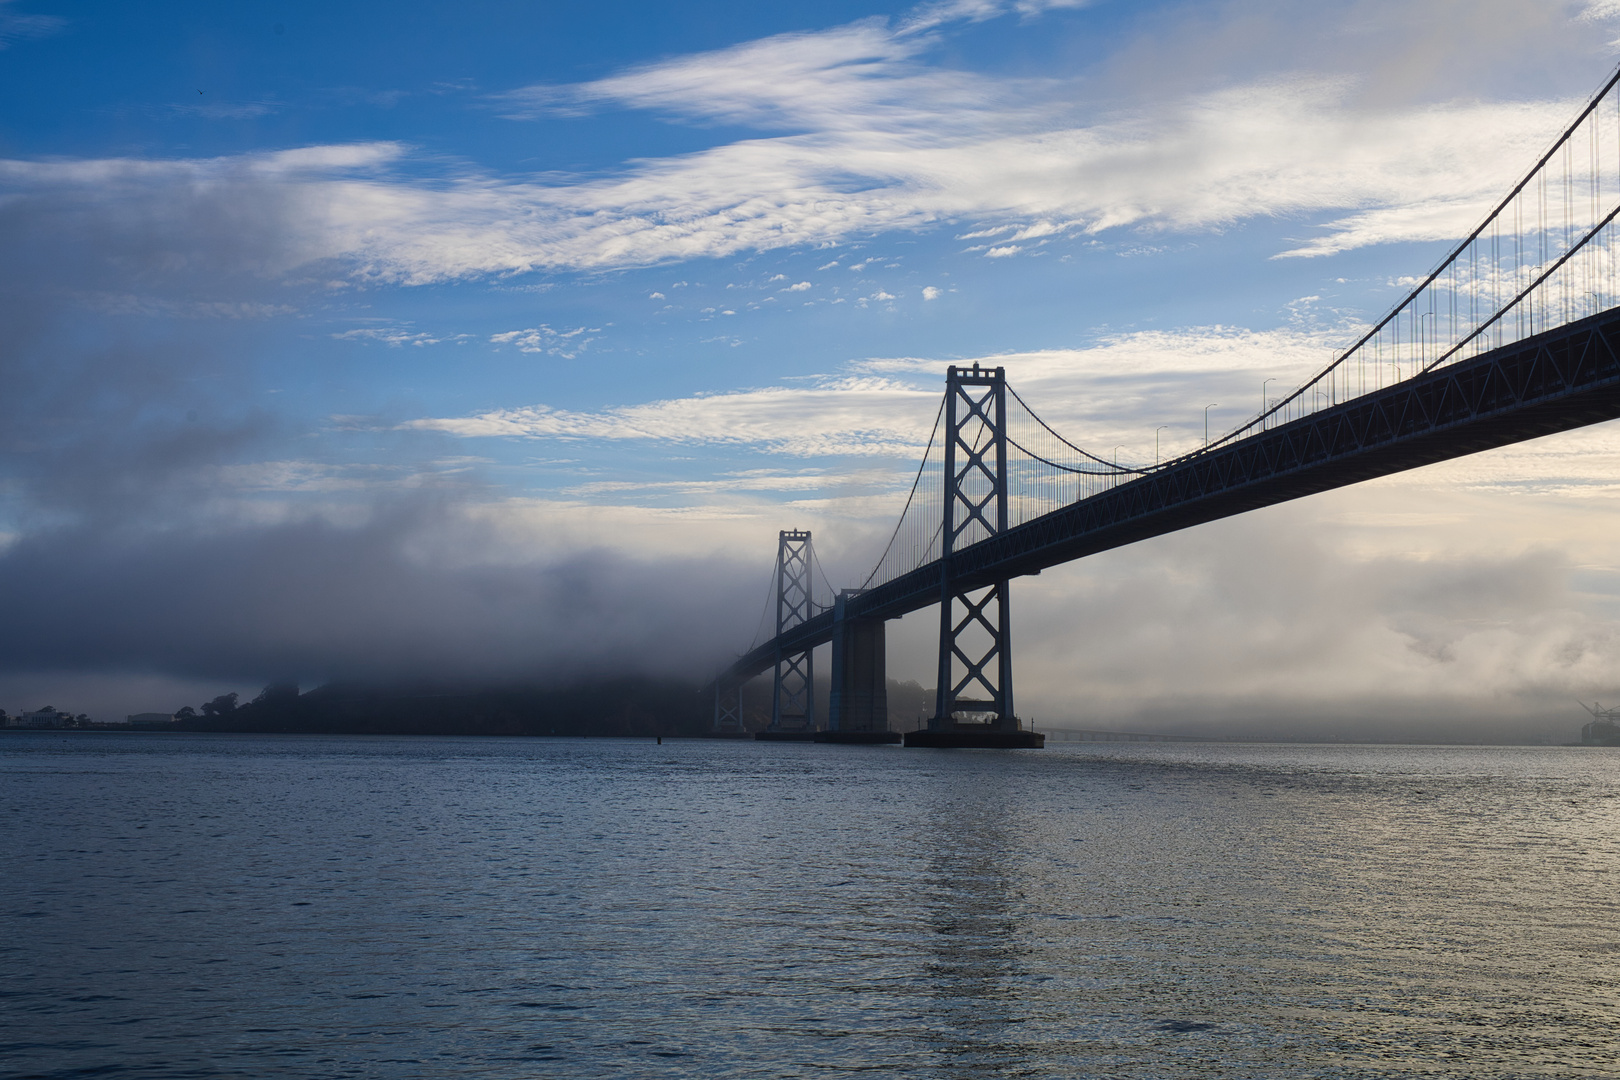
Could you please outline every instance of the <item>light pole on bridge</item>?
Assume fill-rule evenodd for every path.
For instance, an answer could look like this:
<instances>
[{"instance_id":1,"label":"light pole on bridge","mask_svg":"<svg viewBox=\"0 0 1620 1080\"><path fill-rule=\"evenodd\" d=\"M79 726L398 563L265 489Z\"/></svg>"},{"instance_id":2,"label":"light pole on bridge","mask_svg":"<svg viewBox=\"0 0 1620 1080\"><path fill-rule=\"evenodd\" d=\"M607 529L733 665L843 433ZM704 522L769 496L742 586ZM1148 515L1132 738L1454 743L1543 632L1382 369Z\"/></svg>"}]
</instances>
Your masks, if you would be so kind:
<instances>
[{"instance_id":1,"label":"light pole on bridge","mask_svg":"<svg viewBox=\"0 0 1620 1080\"><path fill-rule=\"evenodd\" d=\"M1160 463L1160 437L1159 433L1166 429L1169 425L1162 425L1155 429L1155 466L1157 467Z\"/></svg>"},{"instance_id":2,"label":"light pole on bridge","mask_svg":"<svg viewBox=\"0 0 1620 1080\"><path fill-rule=\"evenodd\" d=\"M1270 381L1276 381L1276 377L1270 377L1263 380L1262 384L1261 405L1260 409L1262 430L1264 430L1264 417L1267 409L1266 388Z\"/></svg>"},{"instance_id":3,"label":"light pole on bridge","mask_svg":"<svg viewBox=\"0 0 1620 1080\"><path fill-rule=\"evenodd\" d=\"M1208 419L1208 413L1211 408L1218 407L1219 403L1213 403L1205 406L1204 413L1205 443L1206 449L1209 444Z\"/></svg>"}]
</instances>

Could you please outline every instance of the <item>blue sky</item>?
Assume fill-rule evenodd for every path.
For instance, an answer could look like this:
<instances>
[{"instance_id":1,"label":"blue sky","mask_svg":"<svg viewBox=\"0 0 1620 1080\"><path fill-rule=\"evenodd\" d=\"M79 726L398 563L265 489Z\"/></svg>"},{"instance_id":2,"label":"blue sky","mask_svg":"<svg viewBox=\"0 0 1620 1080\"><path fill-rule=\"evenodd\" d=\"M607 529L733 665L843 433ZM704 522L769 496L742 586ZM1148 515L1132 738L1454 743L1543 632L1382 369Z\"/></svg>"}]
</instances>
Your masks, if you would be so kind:
<instances>
[{"instance_id":1,"label":"blue sky","mask_svg":"<svg viewBox=\"0 0 1620 1080\"><path fill-rule=\"evenodd\" d=\"M0 226L4 231L6 401L0 598L36 614L6 647L0 706L172 707L209 688L426 671L506 677L596 669L701 672L747 644L777 528L809 525L834 576L861 577L899 508L949 361L993 358L1055 427L1099 452L1139 461L1197 444L1207 402L1226 427L1257 408L1264 379L1299 383L1474 224L1612 70L1620 12L1611 2L1081 2L1010 0L875 4L109 4L8 0L0 15ZM1594 538L1620 452L1605 428L1274 511L1046 575L1021 604L1020 698L1051 715L1148 719L1193 698L1248 717L1306 697L1323 707L1466 716L1487 692L1502 715L1553 715L1552 700L1613 690L1612 550ZM1224 584L1309 551L1344 579L1308 573L1294 638L1379 582L1463 574L1470 597L1528 580L1511 605L1419 611L1410 581L1320 650L1354 649L1365 677L1345 683L1309 656L1267 652L1268 588L1223 597ZM1202 658L1176 686L1156 677L1151 651L1103 662L1097 619L1064 613L1117 607L1154 613L1139 631ZM896 674L929 681L927 634L910 620L894 628ZM1173 579L1207 601L1184 609L1143 594Z\"/></svg>"}]
</instances>

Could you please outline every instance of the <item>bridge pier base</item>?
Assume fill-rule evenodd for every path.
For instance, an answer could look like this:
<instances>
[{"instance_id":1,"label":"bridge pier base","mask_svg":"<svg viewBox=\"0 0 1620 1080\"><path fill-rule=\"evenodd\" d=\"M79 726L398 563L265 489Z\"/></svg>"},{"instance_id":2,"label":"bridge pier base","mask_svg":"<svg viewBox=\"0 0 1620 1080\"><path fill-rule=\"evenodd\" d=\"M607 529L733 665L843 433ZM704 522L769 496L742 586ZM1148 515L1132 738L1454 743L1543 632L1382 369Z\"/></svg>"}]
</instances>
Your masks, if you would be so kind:
<instances>
[{"instance_id":1,"label":"bridge pier base","mask_svg":"<svg viewBox=\"0 0 1620 1080\"><path fill-rule=\"evenodd\" d=\"M1045 734L1016 727L1004 728L989 724L958 723L948 727L921 729L904 734L905 747L942 748L984 748L993 749L1044 748Z\"/></svg>"},{"instance_id":2,"label":"bridge pier base","mask_svg":"<svg viewBox=\"0 0 1620 1080\"><path fill-rule=\"evenodd\" d=\"M846 601L859 591L844 590L835 599L832 643L832 676L829 706L829 729L816 735L817 742L874 744L900 742L900 734L889 730L887 713L886 636L884 619L846 619Z\"/></svg>"}]
</instances>

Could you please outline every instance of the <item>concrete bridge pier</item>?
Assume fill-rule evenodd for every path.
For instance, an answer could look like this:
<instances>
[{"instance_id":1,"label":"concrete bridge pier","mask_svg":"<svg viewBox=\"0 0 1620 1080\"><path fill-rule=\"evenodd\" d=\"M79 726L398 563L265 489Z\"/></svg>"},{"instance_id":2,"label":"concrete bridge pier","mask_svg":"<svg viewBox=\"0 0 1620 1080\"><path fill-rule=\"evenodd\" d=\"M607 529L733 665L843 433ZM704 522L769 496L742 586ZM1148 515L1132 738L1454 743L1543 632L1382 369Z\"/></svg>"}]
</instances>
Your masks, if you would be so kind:
<instances>
[{"instance_id":1,"label":"concrete bridge pier","mask_svg":"<svg viewBox=\"0 0 1620 1080\"><path fill-rule=\"evenodd\" d=\"M900 734L889 730L887 713L886 644L885 622L880 618L851 619L846 616L847 600L861 590L843 590L835 598L832 642L829 730L817 734L816 741L840 743L894 743L902 741Z\"/></svg>"}]
</instances>

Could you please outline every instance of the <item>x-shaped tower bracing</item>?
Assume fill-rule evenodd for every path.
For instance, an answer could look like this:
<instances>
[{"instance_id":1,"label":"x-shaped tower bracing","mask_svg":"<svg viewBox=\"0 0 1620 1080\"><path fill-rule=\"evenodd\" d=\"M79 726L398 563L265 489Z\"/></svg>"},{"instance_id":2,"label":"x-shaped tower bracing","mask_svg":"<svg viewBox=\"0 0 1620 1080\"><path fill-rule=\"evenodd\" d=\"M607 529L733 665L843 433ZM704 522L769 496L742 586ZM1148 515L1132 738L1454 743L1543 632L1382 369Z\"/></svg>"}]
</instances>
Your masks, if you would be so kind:
<instances>
[{"instance_id":1,"label":"x-shaped tower bracing","mask_svg":"<svg viewBox=\"0 0 1620 1080\"><path fill-rule=\"evenodd\" d=\"M816 614L811 593L812 539L809 530L785 530L780 532L776 574L776 633L778 640L787 631L808 621ZM774 674L771 731L805 731L814 729L814 649L793 652L778 650Z\"/></svg>"},{"instance_id":2,"label":"x-shaped tower bracing","mask_svg":"<svg viewBox=\"0 0 1620 1080\"><path fill-rule=\"evenodd\" d=\"M931 729L948 729L962 723L963 717L998 728L1017 728L1012 689L1008 579L964 589L951 576L951 552L1005 532L1008 527L1006 410L1006 385L1004 368L982 369L976 364L971 368L948 367L945 415L945 489L942 538L939 660L935 715L930 722Z\"/></svg>"}]
</instances>

